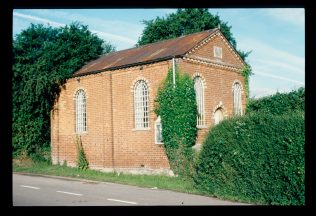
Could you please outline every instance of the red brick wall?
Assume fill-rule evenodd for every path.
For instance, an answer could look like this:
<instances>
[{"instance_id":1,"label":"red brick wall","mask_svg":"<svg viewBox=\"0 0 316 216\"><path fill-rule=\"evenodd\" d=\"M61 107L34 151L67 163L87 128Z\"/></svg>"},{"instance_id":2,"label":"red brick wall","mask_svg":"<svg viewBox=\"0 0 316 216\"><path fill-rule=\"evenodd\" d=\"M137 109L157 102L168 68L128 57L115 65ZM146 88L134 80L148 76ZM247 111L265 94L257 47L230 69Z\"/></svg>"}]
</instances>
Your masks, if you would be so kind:
<instances>
[{"instance_id":1,"label":"red brick wall","mask_svg":"<svg viewBox=\"0 0 316 216\"><path fill-rule=\"evenodd\" d=\"M76 135L75 130L75 106L74 95L79 88L85 89L87 97L87 132L81 135L84 150L91 167L98 168L113 168L113 161L115 168L147 168L152 169L165 168L169 168L169 164L165 152L163 145L155 144L154 135L154 123L157 118L153 111L154 107L154 101L159 85L166 75L168 70L168 62L163 62L140 67L131 68L80 77L79 83L76 78L69 79L65 85L55 106L58 109L52 110L52 158L54 163L62 163L66 160L68 165L75 166L77 153L75 139ZM149 119L149 130L134 130L134 117L133 84L139 79L143 79L147 81L149 88L149 98L150 102L149 107L150 112ZM114 117L113 122L113 132L114 150L113 152L112 137L112 126L111 111ZM111 85L110 74L112 74L112 100L111 97ZM113 111L111 105L111 99L113 102ZM114 152L114 161L112 157Z\"/></svg>"},{"instance_id":2,"label":"red brick wall","mask_svg":"<svg viewBox=\"0 0 316 216\"><path fill-rule=\"evenodd\" d=\"M75 104L74 97L77 90L81 88L86 91L87 100L87 132L81 135L83 147L91 168L113 168L168 169L169 165L163 145L155 144L154 135L154 124L157 117L153 111L154 103L158 88L168 71L168 67L172 67L172 60L152 64L111 71L69 79L64 86L56 103L51 115L52 162L63 164L65 160L69 166L75 166L77 158L75 124ZM214 66L178 59L177 63L181 70L188 73L192 76L198 72L206 82L205 96L205 118L207 127L214 126L213 114L217 106L221 106L224 110L224 115L229 116L233 115L233 98L232 87L235 80L240 81L244 87L242 76L235 71ZM149 87L150 112L149 119L149 130L134 130L134 110L133 91L134 83L140 79L145 80ZM212 58L214 43L223 48L223 57L222 62L231 64L240 69L241 65L234 55L224 46L221 39L217 37L193 54L198 54L206 58ZM202 143L208 128L199 129L197 143ZM245 95L243 91L243 107L245 107Z\"/></svg>"},{"instance_id":3,"label":"red brick wall","mask_svg":"<svg viewBox=\"0 0 316 216\"><path fill-rule=\"evenodd\" d=\"M213 65L212 66L197 62L185 60L179 60L178 64L181 70L181 71L189 73L192 77L196 74L200 74L205 82L205 90L204 94L205 104L205 121L207 128L199 128L197 143L202 144L209 127L214 125L214 111L220 106L224 112L224 116L228 117L233 115L233 95L232 88L234 81L239 81L244 89L244 80L241 74L235 70ZM212 37L209 42L186 56L189 58L204 60L217 64L221 64L238 68L242 68L243 66L239 59L227 44L220 34L219 36ZM222 47L222 58L214 58L214 46ZM244 110L246 102L244 91L242 91L242 106Z\"/></svg>"},{"instance_id":4,"label":"red brick wall","mask_svg":"<svg viewBox=\"0 0 316 216\"><path fill-rule=\"evenodd\" d=\"M84 89L86 93L87 115L87 132L82 134L81 135L83 147L91 167L112 167L112 154L109 154L112 150L110 99L110 93L109 76L102 73L99 74L80 77L80 82L75 78L68 80L60 94L57 105L55 105L58 110L54 111L55 117L57 112L59 117L51 122L56 127L52 129L53 139L53 146L52 159L56 164L58 157L61 164L66 160L68 165L76 166L76 156L77 158L75 125L75 102L74 98L75 94L78 89ZM58 155L57 148L59 148L59 153ZM57 124L59 128L56 129Z\"/></svg>"},{"instance_id":5,"label":"red brick wall","mask_svg":"<svg viewBox=\"0 0 316 216\"><path fill-rule=\"evenodd\" d=\"M114 115L116 118L114 122L115 163L115 167L130 168L141 168L142 164L146 168L169 168L168 162L163 145L155 144L154 135L154 124L157 117L153 111L154 107L154 101L159 85L166 75L168 70L168 66L167 62L158 63L140 67L125 69L113 72L113 103ZM140 79L144 79L147 83L149 87L149 112L149 130L134 130L134 102L133 91L134 83Z\"/></svg>"},{"instance_id":6,"label":"red brick wall","mask_svg":"<svg viewBox=\"0 0 316 216\"><path fill-rule=\"evenodd\" d=\"M244 86L243 77L235 72L222 69L199 64L200 63L192 63L181 59L181 63L179 65L181 71L189 73L192 78L194 74L199 73L205 81L206 86L204 93L204 101L205 121L207 128L198 129L198 136L197 143L202 144L209 127L214 125L214 112L220 105L224 112L224 116L228 117L233 115L233 96L232 87L235 80L241 81L242 86ZM243 110L245 106L245 95L243 91L242 98Z\"/></svg>"}]
</instances>

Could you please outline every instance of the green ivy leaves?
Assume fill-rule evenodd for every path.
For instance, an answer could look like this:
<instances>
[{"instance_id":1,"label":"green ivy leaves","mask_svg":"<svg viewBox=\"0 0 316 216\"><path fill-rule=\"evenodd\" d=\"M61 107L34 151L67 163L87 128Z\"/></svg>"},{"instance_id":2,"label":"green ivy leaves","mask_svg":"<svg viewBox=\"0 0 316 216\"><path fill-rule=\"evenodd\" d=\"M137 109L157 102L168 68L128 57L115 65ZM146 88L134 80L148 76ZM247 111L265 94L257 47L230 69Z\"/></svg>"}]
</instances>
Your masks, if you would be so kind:
<instances>
[{"instance_id":1,"label":"green ivy leaves","mask_svg":"<svg viewBox=\"0 0 316 216\"><path fill-rule=\"evenodd\" d=\"M176 88L173 87L172 69L169 69L168 74L166 79L158 91L157 97L155 101L155 113L161 117L161 121L163 128L162 134L166 151L172 170L177 174L188 176L192 174L193 166L193 156L192 147L195 143L197 132L196 124L197 108L195 96L195 92L193 82L189 75L187 74L180 73L178 68L176 68Z\"/></svg>"}]
</instances>

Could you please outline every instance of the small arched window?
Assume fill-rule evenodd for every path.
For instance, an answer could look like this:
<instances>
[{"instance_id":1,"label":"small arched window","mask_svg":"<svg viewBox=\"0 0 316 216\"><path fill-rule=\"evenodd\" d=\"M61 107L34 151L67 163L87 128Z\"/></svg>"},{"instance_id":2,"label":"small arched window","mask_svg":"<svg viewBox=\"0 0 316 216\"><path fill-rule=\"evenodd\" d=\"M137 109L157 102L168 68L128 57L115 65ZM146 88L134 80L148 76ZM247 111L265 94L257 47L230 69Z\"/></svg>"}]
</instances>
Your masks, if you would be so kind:
<instances>
[{"instance_id":1,"label":"small arched window","mask_svg":"<svg viewBox=\"0 0 316 216\"><path fill-rule=\"evenodd\" d=\"M85 132L87 131L87 127L86 108L86 95L84 90L81 89L76 92L75 100L76 114L76 133L80 133Z\"/></svg>"},{"instance_id":2,"label":"small arched window","mask_svg":"<svg viewBox=\"0 0 316 216\"><path fill-rule=\"evenodd\" d=\"M162 128L161 119L159 115L155 123L155 143L158 144L163 144L162 133Z\"/></svg>"},{"instance_id":3,"label":"small arched window","mask_svg":"<svg viewBox=\"0 0 316 216\"><path fill-rule=\"evenodd\" d=\"M241 87L240 83L236 82L235 84L234 82L233 91L233 99L234 111L235 115L242 115L242 102L241 91Z\"/></svg>"},{"instance_id":4,"label":"small arched window","mask_svg":"<svg viewBox=\"0 0 316 216\"><path fill-rule=\"evenodd\" d=\"M149 95L147 83L143 80L138 80L140 81L137 81L134 87L134 113L135 125L135 129L141 129L148 128L149 126Z\"/></svg>"},{"instance_id":5,"label":"small arched window","mask_svg":"<svg viewBox=\"0 0 316 216\"><path fill-rule=\"evenodd\" d=\"M216 125L221 122L224 118L223 113L221 108L218 108L215 112L214 114L215 124Z\"/></svg>"},{"instance_id":6,"label":"small arched window","mask_svg":"<svg viewBox=\"0 0 316 216\"><path fill-rule=\"evenodd\" d=\"M203 126L205 125L205 121L204 104L204 86L202 78L200 76L196 76L194 79L194 87L196 95L196 100L198 112L197 122L197 126Z\"/></svg>"}]
</instances>

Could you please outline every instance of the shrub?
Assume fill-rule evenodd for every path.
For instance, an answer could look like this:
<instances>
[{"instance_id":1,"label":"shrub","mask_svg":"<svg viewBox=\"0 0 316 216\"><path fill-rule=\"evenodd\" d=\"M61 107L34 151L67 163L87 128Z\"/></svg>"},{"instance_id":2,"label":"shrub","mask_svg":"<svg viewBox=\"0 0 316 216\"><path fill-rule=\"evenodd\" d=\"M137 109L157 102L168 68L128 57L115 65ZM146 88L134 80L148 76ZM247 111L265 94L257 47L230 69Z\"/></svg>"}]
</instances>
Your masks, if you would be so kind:
<instances>
[{"instance_id":1,"label":"shrub","mask_svg":"<svg viewBox=\"0 0 316 216\"><path fill-rule=\"evenodd\" d=\"M253 112L267 112L278 115L296 110L305 111L305 88L302 87L289 93L277 93L271 96L264 97L259 99L253 99L248 101L246 113Z\"/></svg>"},{"instance_id":2,"label":"shrub","mask_svg":"<svg viewBox=\"0 0 316 216\"><path fill-rule=\"evenodd\" d=\"M81 137L79 136L76 137L77 149L78 154L77 152L78 157L77 160L77 165L79 169L81 169L85 170L89 168L89 164L86 158L82 145Z\"/></svg>"},{"instance_id":3,"label":"shrub","mask_svg":"<svg viewBox=\"0 0 316 216\"><path fill-rule=\"evenodd\" d=\"M225 120L215 127L211 129L207 136L202 148L194 179L196 187L211 194L216 196L259 203L279 205L304 205L305 201L305 186L304 147L305 141L304 112L297 111L283 115L274 115L270 113L251 113L245 116Z\"/></svg>"},{"instance_id":4,"label":"shrub","mask_svg":"<svg viewBox=\"0 0 316 216\"><path fill-rule=\"evenodd\" d=\"M193 152L192 147L195 143L197 132L196 124L197 110L193 81L188 74L180 73L177 67L176 69L176 88L173 87L173 78L172 69L169 70L166 79L158 91L157 97L155 101L155 113L160 116L163 129L162 134L164 144L171 168L175 173L184 176L190 176L193 170Z\"/></svg>"}]
</instances>

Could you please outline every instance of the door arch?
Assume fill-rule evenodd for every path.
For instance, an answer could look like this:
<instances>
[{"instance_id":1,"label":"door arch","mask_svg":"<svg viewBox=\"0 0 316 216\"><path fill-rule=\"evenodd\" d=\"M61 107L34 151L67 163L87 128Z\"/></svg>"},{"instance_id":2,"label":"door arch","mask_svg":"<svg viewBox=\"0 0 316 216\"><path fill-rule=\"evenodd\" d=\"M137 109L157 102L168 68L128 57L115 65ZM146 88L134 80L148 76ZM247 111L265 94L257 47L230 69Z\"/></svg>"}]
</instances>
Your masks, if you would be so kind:
<instances>
[{"instance_id":1,"label":"door arch","mask_svg":"<svg viewBox=\"0 0 316 216\"><path fill-rule=\"evenodd\" d=\"M215 112L214 114L215 124L216 125L221 122L224 118L223 112L221 108L218 108Z\"/></svg>"}]
</instances>

